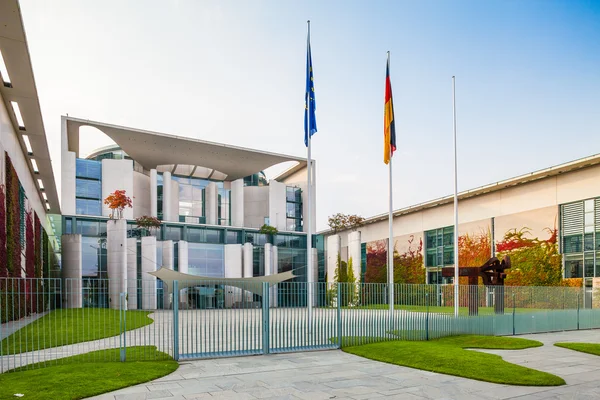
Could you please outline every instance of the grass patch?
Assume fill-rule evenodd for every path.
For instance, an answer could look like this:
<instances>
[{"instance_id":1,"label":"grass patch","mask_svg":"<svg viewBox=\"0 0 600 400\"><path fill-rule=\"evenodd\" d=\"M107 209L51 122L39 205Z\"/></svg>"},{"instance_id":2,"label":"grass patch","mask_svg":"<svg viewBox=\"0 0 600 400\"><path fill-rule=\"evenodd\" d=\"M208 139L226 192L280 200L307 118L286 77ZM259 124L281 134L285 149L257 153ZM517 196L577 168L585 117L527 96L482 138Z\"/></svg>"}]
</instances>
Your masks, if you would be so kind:
<instances>
[{"instance_id":1,"label":"grass patch","mask_svg":"<svg viewBox=\"0 0 600 400\"><path fill-rule=\"evenodd\" d=\"M43 317L38 319L15 332L1 342L2 354L14 354L89 341L120 335L120 314L118 310L95 308L83 308L81 309L73 309L53 310ZM131 330L139 328L152 323L152 319L147 316L151 311L126 310L126 329Z\"/></svg>"},{"instance_id":2,"label":"grass patch","mask_svg":"<svg viewBox=\"0 0 600 400\"><path fill-rule=\"evenodd\" d=\"M342 348L346 352L378 361L434 372L457 376L494 383L527 386L556 386L565 384L564 380L558 376L506 362L500 356L475 351L465 350L471 348L494 349L509 349L514 350L542 346L540 342L525 339L470 335L461 335L426 341L387 341Z\"/></svg>"},{"instance_id":3,"label":"grass patch","mask_svg":"<svg viewBox=\"0 0 600 400\"><path fill-rule=\"evenodd\" d=\"M596 343L566 343L555 343L554 346L570 349L572 350L590 354L600 356L600 344Z\"/></svg>"},{"instance_id":4,"label":"grass patch","mask_svg":"<svg viewBox=\"0 0 600 400\"><path fill-rule=\"evenodd\" d=\"M127 348L127 362L111 361L100 361L104 359L111 360L118 359L119 349L104 350L57 360L59 364L36 369L18 370L0 375L0 399L15 399L14 394L21 393L25 399L81 399L156 379L171 373L178 369L178 364L168 355L159 351L153 346ZM156 361L141 361L143 355L148 358L154 358ZM95 358L95 362L86 362L90 357Z\"/></svg>"}]
</instances>

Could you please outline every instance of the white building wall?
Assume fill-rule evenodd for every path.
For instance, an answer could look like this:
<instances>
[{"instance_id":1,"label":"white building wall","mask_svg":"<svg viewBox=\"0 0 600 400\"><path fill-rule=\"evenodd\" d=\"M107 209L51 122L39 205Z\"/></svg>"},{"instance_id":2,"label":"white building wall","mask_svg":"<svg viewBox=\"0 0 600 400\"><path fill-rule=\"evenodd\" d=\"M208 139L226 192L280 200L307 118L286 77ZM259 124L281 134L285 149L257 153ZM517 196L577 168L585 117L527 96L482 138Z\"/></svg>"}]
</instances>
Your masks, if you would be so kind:
<instances>
[{"instance_id":1,"label":"white building wall","mask_svg":"<svg viewBox=\"0 0 600 400\"><path fill-rule=\"evenodd\" d=\"M178 241L178 272L189 274L189 250L187 241ZM187 309L188 305L188 289L180 289L179 303L183 309Z\"/></svg>"},{"instance_id":2,"label":"white building wall","mask_svg":"<svg viewBox=\"0 0 600 400\"><path fill-rule=\"evenodd\" d=\"M361 235L360 231L351 232L348 236L348 246L349 260L351 257L352 261L353 273L358 282L360 281L361 273Z\"/></svg>"},{"instance_id":3,"label":"white building wall","mask_svg":"<svg viewBox=\"0 0 600 400\"><path fill-rule=\"evenodd\" d=\"M171 213L172 209L172 190L171 177L171 173L166 170L163 174L163 197L162 206L163 220L172 222L173 221Z\"/></svg>"},{"instance_id":4,"label":"white building wall","mask_svg":"<svg viewBox=\"0 0 600 400\"><path fill-rule=\"evenodd\" d=\"M333 282L335 275L335 271L337 267L337 258L341 251L341 240L340 235L332 235L327 237L326 246L326 264L327 282Z\"/></svg>"},{"instance_id":5,"label":"white building wall","mask_svg":"<svg viewBox=\"0 0 600 400\"><path fill-rule=\"evenodd\" d=\"M63 298L65 302L64 308L82 308L82 289L81 285L82 273L82 236L79 234L70 234L68 235L62 235L62 270L61 270L63 281Z\"/></svg>"},{"instance_id":6,"label":"white building wall","mask_svg":"<svg viewBox=\"0 0 600 400\"><path fill-rule=\"evenodd\" d=\"M158 212L157 205L158 207L157 198L158 195L157 190L158 189L157 182L157 173L156 169L150 169L150 183L149 181L150 188L150 216L154 217L158 217Z\"/></svg>"},{"instance_id":7,"label":"white building wall","mask_svg":"<svg viewBox=\"0 0 600 400\"><path fill-rule=\"evenodd\" d=\"M173 240L167 240L162 242L163 249L162 254L162 267L167 269L174 270L173 263L174 263L173 246ZM165 309L169 309L171 306L171 296L168 291L173 288L167 288L165 283L164 287L164 291L163 304Z\"/></svg>"},{"instance_id":8,"label":"white building wall","mask_svg":"<svg viewBox=\"0 0 600 400\"><path fill-rule=\"evenodd\" d=\"M30 205L44 224L46 223L46 209L44 203L39 194L37 184L37 178L34 179L29 168L30 162L28 158L23 152L17 135L14 130L8 113L3 100L0 101L0 182L4 185L6 174L5 151L7 152L15 169L19 179L28 199L30 200ZM45 185L50 185L50 182L44 182ZM73 171L73 180L74 178L74 169Z\"/></svg>"},{"instance_id":9,"label":"white building wall","mask_svg":"<svg viewBox=\"0 0 600 400\"><path fill-rule=\"evenodd\" d=\"M104 199L116 190L125 190L127 196L132 197L133 195L133 160L122 160L104 159L102 162L102 199ZM126 219L133 219L133 209L131 208L125 208L123 212L123 217ZM112 212L107 205L102 202L102 216L109 216ZM136 206L136 199L132 199L133 208Z\"/></svg>"},{"instance_id":10,"label":"white building wall","mask_svg":"<svg viewBox=\"0 0 600 400\"><path fill-rule=\"evenodd\" d=\"M131 310L137 309L138 298L137 287L137 238L127 238L127 281L126 285L127 289L127 308Z\"/></svg>"},{"instance_id":11,"label":"white building wall","mask_svg":"<svg viewBox=\"0 0 600 400\"><path fill-rule=\"evenodd\" d=\"M76 154L73 152L66 151L68 152L63 152L61 162L61 213L64 215L76 215Z\"/></svg>"},{"instance_id":12,"label":"white building wall","mask_svg":"<svg viewBox=\"0 0 600 400\"><path fill-rule=\"evenodd\" d=\"M269 183L269 215L270 225L275 227L280 231L286 231L286 184L271 180Z\"/></svg>"},{"instance_id":13,"label":"white building wall","mask_svg":"<svg viewBox=\"0 0 600 400\"><path fill-rule=\"evenodd\" d=\"M113 309L119 309L120 305L120 293L126 292L127 268L127 226L125 218L117 220L109 220L107 223L107 273L109 281L109 306Z\"/></svg>"},{"instance_id":14,"label":"white building wall","mask_svg":"<svg viewBox=\"0 0 600 400\"><path fill-rule=\"evenodd\" d=\"M243 248L243 278L249 278L253 277L253 250L254 246L250 243L244 243ZM243 297L245 302L251 302L253 298L252 292L248 291L244 291Z\"/></svg>"},{"instance_id":15,"label":"white building wall","mask_svg":"<svg viewBox=\"0 0 600 400\"><path fill-rule=\"evenodd\" d=\"M149 236L147 237L142 237L141 242L142 243L141 247L142 255L141 266L142 272L141 276L142 284L142 306L144 310L152 310L157 308L156 290L157 288L156 277L148 273L153 272L159 269L156 258L157 258L157 244L155 236Z\"/></svg>"},{"instance_id":16,"label":"white building wall","mask_svg":"<svg viewBox=\"0 0 600 400\"><path fill-rule=\"evenodd\" d=\"M242 244L225 244L224 249L225 278L242 278L243 274L242 251ZM242 289L230 286L225 286L225 307L231 307L236 303L241 301L242 295Z\"/></svg>"},{"instance_id":17,"label":"white building wall","mask_svg":"<svg viewBox=\"0 0 600 400\"><path fill-rule=\"evenodd\" d=\"M170 221L177 222L179 221L179 183L175 180L171 180L171 197L170 208L171 206L170 215Z\"/></svg>"},{"instance_id":18,"label":"white building wall","mask_svg":"<svg viewBox=\"0 0 600 400\"><path fill-rule=\"evenodd\" d=\"M206 186L205 191L205 205L206 219L206 223L210 225L217 225L218 213L218 190L217 186L215 182L211 182Z\"/></svg>"},{"instance_id":19,"label":"white building wall","mask_svg":"<svg viewBox=\"0 0 600 400\"><path fill-rule=\"evenodd\" d=\"M248 186L243 188L244 212L244 227L253 228L257 229L263 226L265 222L265 217L269 218L269 186Z\"/></svg>"},{"instance_id":20,"label":"white building wall","mask_svg":"<svg viewBox=\"0 0 600 400\"><path fill-rule=\"evenodd\" d=\"M231 183L231 193L230 198L232 215L231 216L231 225L235 227L244 227L244 183L243 179L237 179Z\"/></svg>"},{"instance_id":21,"label":"white building wall","mask_svg":"<svg viewBox=\"0 0 600 400\"><path fill-rule=\"evenodd\" d=\"M133 218L137 218L143 216L150 216L152 211L151 210L151 178L148 176L134 170L133 175L133 195L132 199L133 205Z\"/></svg>"}]
</instances>

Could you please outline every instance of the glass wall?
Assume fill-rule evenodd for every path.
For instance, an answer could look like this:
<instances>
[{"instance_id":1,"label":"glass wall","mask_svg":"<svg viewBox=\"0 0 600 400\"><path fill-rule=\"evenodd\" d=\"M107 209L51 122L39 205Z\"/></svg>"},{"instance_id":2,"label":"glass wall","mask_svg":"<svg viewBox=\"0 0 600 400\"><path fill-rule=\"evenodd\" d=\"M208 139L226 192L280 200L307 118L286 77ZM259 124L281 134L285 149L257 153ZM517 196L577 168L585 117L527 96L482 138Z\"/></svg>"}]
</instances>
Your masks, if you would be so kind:
<instances>
[{"instance_id":1,"label":"glass wall","mask_svg":"<svg viewBox=\"0 0 600 400\"><path fill-rule=\"evenodd\" d=\"M76 214L83 215L93 215L102 216L102 192L101 188L102 170L100 161L81 159L76 159Z\"/></svg>"},{"instance_id":2,"label":"glass wall","mask_svg":"<svg viewBox=\"0 0 600 400\"><path fill-rule=\"evenodd\" d=\"M600 271L597 260L600 256L600 198L589 199L566 204L560 206L560 220L561 224L560 235L561 253L564 254L563 261L565 278L591 278L600 276Z\"/></svg>"},{"instance_id":3,"label":"glass wall","mask_svg":"<svg viewBox=\"0 0 600 400\"><path fill-rule=\"evenodd\" d=\"M441 268L445 266L452 266L454 263L454 226L449 226L442 228L436 229L425 232L425 262L427 269L427 283L433 284L451 283L452 278L442 278Z\"/></svg>"},{"instance_id":4,"label":"glass wall","mask_svg":"<svg viewBox=\"0 0 600 400\"><path fill-rule=\"evenodd\" d=\"M268 186L268 182L265 175L263 171L260 172L244 178L244 186Z\"/></svg>"},{"instance_id":5,"label":"glass wall","mask_svg":"<svg viewBox=\"0 0 600 400\"><path fill-rule=\"evenodd\" d=\"M188 254L189 274L201 276L220 278L225 276L224 249L223 245L196 243L188 243Z\"/></svg>"},{"instance_id":6,"label":"glass wall","mask_svg":"<svg viewBox=\"0 0 600 400\"><path fill-rule=\"evenodd\" d=\"M296 187L286 187L286 230L291 231L296 231L300 232L303 231L302 208L303 208L302 199L302 192L300 188Z\"/></svg>"}]
</instances>

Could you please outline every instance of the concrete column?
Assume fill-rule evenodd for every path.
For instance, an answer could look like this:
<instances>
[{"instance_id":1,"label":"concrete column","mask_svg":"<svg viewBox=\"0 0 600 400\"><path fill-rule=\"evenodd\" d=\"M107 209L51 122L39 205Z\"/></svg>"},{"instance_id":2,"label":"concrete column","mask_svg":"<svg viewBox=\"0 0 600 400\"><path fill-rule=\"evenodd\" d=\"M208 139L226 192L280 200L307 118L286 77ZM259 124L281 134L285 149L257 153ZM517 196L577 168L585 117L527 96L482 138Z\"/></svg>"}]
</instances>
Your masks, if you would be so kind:
<instances>
[{"instance_id":1,"label":"concrete column","mask_svg":"<svg viewBox=\"0 0 600 400\"><path fill-rule=\"evenodd\" d=\"M107 270L109 282L109 302L110 308L119 309L120 305L120 293L126 292L127 266L127 226L125 218L117 220L111 220L107 221Z\"/></svg>"},{"instance_id":2,"label":"concrete column","mask_svg":"<svg viewBox=\"0 0 600 400\"><path fill-rule=\"evenodd\" d=\"M206 186L205 191L205 203L206 219L206 223L210 225L217 225L218 213L218 190L217 186L215 182L211 182Z\"/></svg>"},{"instance_id":3,"label":"concrete column","mask_svg":"<svg viewBox=\"0 0 600 400\"><path fill-rule=\"evenodd\" d=\"M170 213L171 219L170 221L175 222L179 222L179 182L175 180L171 180L171 209Z\"/></svg>"},{"instance_id":4,"label":"concrete column","mask_svg":"<svg viewBox=\"0 0 600 400\"><path fill-rule=\"evenodd\" d=\"M243 274L242 261L242 244L226 244L224 250L225 278L242 278ZM230 308L236 303L240 302L242 297L242 289L230 286L225 286L225 307Z\"/></svg>"},{"instance_id":5,"label":"concrete column","mask_svg":"<svg viewBox=\"0 0 600 400\"><path fill-rule=\"evenodd\" d=\"M163 200L162 204L163 220L168 221L172 221L171 216L171 204L172 196L171 173L167 171L163 173Z\"/></svg>"},{"instance_id":6,"label":"concrete column","mask_svg":"<svg viewBox=\"0 0 600 400\"><path fill-rule=\"evenodd\" d=\"M142 295L142 308L145 310L153 310L157 308L156 289L156 277L148 273L153 272L157 270L158 268L157 264L156 237L152 236L142 237L141 242L142 259L141 263L142 275L141 273Z\"/></svg>"},{"instance_id":7,"label":"concrete column","mask_svg":"<svg viewBox=\"0 0 600 400\"><path fill-rule=\"evenodd\" d=\"M137 309L137 282L138 284L137 275L137 238L127 238L127 279L126 283L127 291L127 309L132 310Z\"/></svg>"},{"instance_id":8,"label":"concrete column","mask_svg":"<svg viewBox=\"0 0 600 400\"><path fill-rule=\"evenodd\" d=\"M243 248L243 278L248 278L253 277L253 248L254 246L250 243L244 243ZM243 294L244 301L248 302L252 302L253 297L253 293L248 291L244 291L244 296Z\"/></svg>"},{"instance_id":9,"label":"concrete column","mask_svg":"<svg viewBox=\"0 0 600 400\"><path fill-rule=\"evenodd\" d=\"M275 227L280 231L287 231L286 216L286 208L287 204L286 199L286 184L278 182L274 180L269 180L269 217L270 225Z\"/></svg>"},{"instance_id":10,"label":"concrete column","mask_svg":"<svg viewBox=\"0 0 600 400\"><path fill-rule=\"evenodd\" d=\"M157 179L157 173L156 169L151 169L150 172L150 216L157 217L158 215L157 204L158 206L157 199L157 190L158 186Z\"/></svg>"},{"instance_id":11,"label":"concrete column","mask_svg":"<svg viewBox=\"0 0 600 400\"><path fill-rule=\"evenodd\" d=\"M67 235L62 235L62 260L63 296L65 308L82 308L82 236L79 234L69 234Z\"/></svg>"},{"instance_id":12,"label":"concrete column","mask_svg":"<svg viewBox=\"0 0 600 400\"><path fill-rule=\"evenodd\" d=\"M174 249L172 240L167 240L162 242L163 249L162 256L162 267L167 269L174 270L173 264L174 260ZM163 304L165 309L171 309L171 294L169 293L169 289L165 285L163 294L164 298Z\"/></svg>"},{"instance_id":13,"label":"concrete column","mask_svg":"<svg viewBox=\"0 0 600 400\"><path fill-rule=\"evenodd\" d=\"M312 286L313 288L313 305L318 305L318 294L320 286L318 276L318 256L317 249L313 248L312 247L311 251L313 270L312 282L314 282Z\"/></svg>"},{"instance_id":14,"label":"concrete column","mask_svg":"<svg viewBox=\"0 0 600 400\"><path fill-rule=\"evenodd\" d=\"M102 162L102 198L104 199L110 194L117 190L125 190L127 196L133 197L133 160L122 160L104 159ZM125 208L123 212L123 219L133 219L133 208ZM102 206L102 211L104 216L108 216L113 212L104 203ZM134 208L136 203L132 197L132 201Z\"/></svg>"},{"instance_id":15,"label":"concrete column","mask_svg":"<svg viewBox=\"0 0 600 400\"><path fill-rule=\"evenodd\" d=\"M356 278L356 282L360 284L361 270L361 261L362 257L361 252L361 231L356 231L348 234L348 253L349 259L352 259L352 263L354 275Z\"/></svg>"},{"instance_id":16,"label":"concrete column","mask_svg":"<svg viewBox=\"0 0 600 400\"><path fill-rule=\"evenodd\" d=\"M62 152L61 169L61 176L62 180L61 191L61 210L64 215L76 215L76 152L64 151Z\"/></svg>"},{"instance_id":17,"label":"concrete column","mask_svg":"<svg viewBox=\"0 0 600 400\"><path fill-rule=\"evenodd\" d=\"M231 225L235 227L244 227L244 183L243 179L239 179L231 182L231 195L230 199L232 216L231 214Z\"/></svg>"},{"instance_id":18,"label":"concrete column","mask_svg":"<svg viewBox=\"0 0 600 400\"><path fill-rule=\"evenodd\" d=\"M278 286L277 284L270 287L269 304L270 307L278 307ZM271 254L272 259L271 274L278 274L278 246L273 246L271 251L272 255Z\"/></svg>"},{"instance_id":19,"label":"concrete column","mask_svg":"<svg viewBox=\"0 0 600 400\"><path fill-rule=\"evenodd\" d=\"M273 256L275 252L275 259L276 257L276 247L269 243L266 243L264 247L264 254L265 258L264 262L265 276L269 276L275 273L274 257ZM270 306L276 306L276 288L272 286L269 290L270 300ZM275 296L275 298L272 297Z\"/></svg>"},{"instance_id":20,"label":"concrete column","mask_svg":"<svg viewBox=\"0 0 600 400\"><path fill-rule=\"evenodd\" d=\"M189 274L188 251L188 241L178 241L178 271L182 273ZM188 309L188 288L180 290L180 305L182 309Z\"/></svg>"},{"instance_id":21,"label":"concrete column","mask_svg":"<svg viewBox=\"0 0 600 400\"><path fill-rule=\"evenodd\" d=\"M339 235L335 234L327 237L326 248L327 259L326 260L326 279L328 283L334 282L335 272L337 265L337 258L341 251L341 239Z\"/></svg>"}]
</instances>

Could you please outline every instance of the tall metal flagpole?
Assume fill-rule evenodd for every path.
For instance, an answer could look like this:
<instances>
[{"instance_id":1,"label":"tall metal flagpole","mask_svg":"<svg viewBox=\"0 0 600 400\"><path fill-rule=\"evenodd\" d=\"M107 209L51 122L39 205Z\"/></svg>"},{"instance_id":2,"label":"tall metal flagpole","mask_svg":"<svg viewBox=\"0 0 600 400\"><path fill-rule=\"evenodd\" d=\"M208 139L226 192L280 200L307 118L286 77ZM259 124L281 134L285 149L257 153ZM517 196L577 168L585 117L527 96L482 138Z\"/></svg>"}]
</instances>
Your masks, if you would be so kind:
<instances>
[{"instance_id":1,"label":"tall metal flagpole","mask_svg":"<svg viewBox=\"0 0 600 400\"><path fill-rule=\"evenodd\" d=\"M308 141L307 160L307 187L308 206L307 209L308 214L307 219L307 284L307 295L308 321L309 331L312 324L313 290L313 276L312 253L312 188L312 172L311 145L311 111L311 93L308 93L307 105L308 109L307 116ZM307 46L310 46L310 20L307 20L308 28Z\"/></svg>"},{"instance_id":2,"label":"tall metal flagpole","mask_svg":"<svg viewBox=\"0 0 600 400\"><path fill-rule=\"evenodd\" d=\"M388 279L389 301L389 315L392 319L394 310L394 272L393 253L394 249L393 236L393 202L392 179L392 148L390 144L389 167L389 231L388 254ZM387 61L389 66L390 60L390 53L388 50L387 55L388 59Z\"/></svg>"},{"instance_id":3,"label":"tall metal flagpole","mask_svg":"<svg viewBox=\"0 0 600 400\"><path fill-rule=\"evenodd\" d=\"M455 269L454 274L454 312L456 318L459 314L459 259L458 236L458 206L457 183L457 146L456 123L455 89L455 76L452 77L453 99L453 131L454 153L454 265Z\"/></svg>"}]
</instances>

